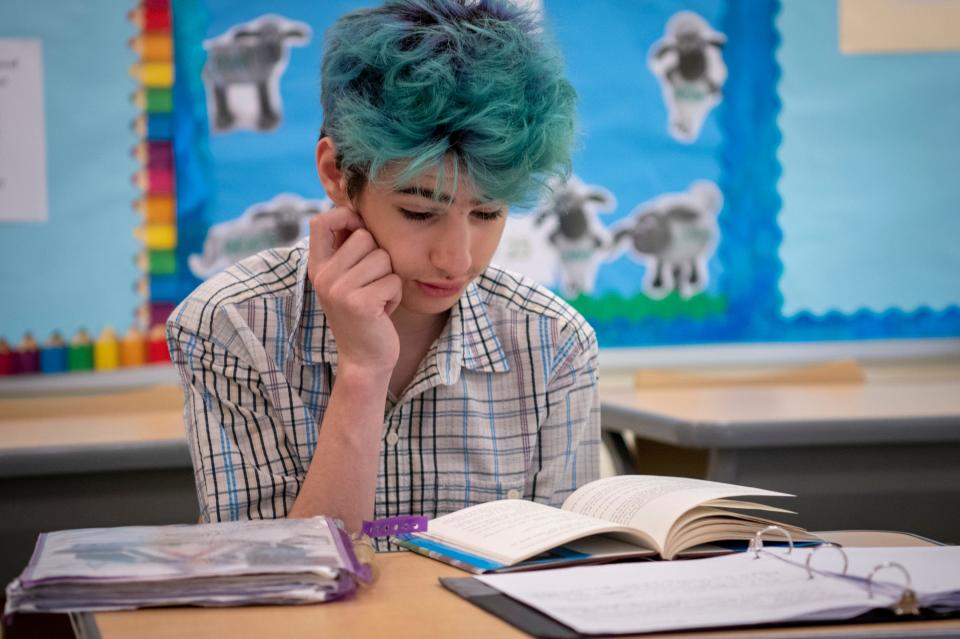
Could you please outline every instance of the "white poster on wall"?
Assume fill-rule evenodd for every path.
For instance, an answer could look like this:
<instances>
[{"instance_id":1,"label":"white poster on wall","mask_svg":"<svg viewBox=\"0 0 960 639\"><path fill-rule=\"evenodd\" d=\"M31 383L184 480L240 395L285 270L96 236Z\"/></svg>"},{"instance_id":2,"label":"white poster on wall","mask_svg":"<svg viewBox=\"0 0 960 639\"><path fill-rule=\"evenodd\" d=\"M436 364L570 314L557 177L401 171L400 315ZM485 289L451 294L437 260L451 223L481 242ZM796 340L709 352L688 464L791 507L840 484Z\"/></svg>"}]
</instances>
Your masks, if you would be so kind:
<instances>
[{"instance_id":1,"label":"white poster on wall","mask_svg":"<svg viewBox=\"0 0 960 639\"><path fill-rule=\"evenodd\" d=\"M0 221L24 221L45 222L48 217L48 203L46 165L46 140L44 119L42 52L40 39L0 38Z\"/></svg>"}]
</instances>

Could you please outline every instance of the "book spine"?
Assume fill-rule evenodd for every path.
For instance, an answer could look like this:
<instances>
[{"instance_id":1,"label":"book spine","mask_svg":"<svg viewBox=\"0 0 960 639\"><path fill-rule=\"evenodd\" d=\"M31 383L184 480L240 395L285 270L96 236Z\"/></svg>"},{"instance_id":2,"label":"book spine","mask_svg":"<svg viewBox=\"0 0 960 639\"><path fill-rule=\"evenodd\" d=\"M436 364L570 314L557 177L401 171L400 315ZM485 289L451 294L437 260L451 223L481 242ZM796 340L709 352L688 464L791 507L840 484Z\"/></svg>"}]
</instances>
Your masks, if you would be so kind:
<instances>
[{"instance_id":1,"label":"book spine","mask_svg":"<svg viewBox=\"0 0 960 639\"><path fill-rule=\"evenodd\" d=\"M504 564L496 562L458 550L440 543L411 535L402 535L391 538L395 543L413 552L442 562L462 570L475 574L482 574L504 568Z\"/></svg>"}]
</instances>

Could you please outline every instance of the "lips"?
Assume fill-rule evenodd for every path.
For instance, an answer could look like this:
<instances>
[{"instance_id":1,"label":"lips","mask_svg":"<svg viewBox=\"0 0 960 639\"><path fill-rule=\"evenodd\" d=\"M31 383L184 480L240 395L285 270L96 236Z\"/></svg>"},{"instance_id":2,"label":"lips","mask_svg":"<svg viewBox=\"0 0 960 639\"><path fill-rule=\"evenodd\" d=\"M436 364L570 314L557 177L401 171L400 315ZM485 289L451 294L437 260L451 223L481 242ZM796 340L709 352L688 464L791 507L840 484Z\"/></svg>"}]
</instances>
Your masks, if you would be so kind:
<instances>
[{"instance_id":1,"label":"lips","mask_svg":"<svg viewBox=\"0 0 960 639\"><path fill-rule=\"evenodd\" d=\"M432 297L448 297L459 294L465 286L466 282L448 282L450 281L434 282L420 281L416 281L418 288L426 294Z\"/></svg>"}]
</instances>

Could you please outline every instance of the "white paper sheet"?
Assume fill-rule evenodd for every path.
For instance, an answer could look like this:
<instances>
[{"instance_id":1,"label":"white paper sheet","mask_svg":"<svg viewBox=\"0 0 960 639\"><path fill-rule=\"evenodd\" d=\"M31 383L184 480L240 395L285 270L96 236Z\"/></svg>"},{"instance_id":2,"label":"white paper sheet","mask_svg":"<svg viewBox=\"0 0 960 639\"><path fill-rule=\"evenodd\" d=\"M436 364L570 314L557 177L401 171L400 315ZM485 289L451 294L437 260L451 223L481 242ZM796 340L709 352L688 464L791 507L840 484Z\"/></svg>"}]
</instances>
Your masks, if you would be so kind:
<instances>
[{"instance_id":1,"label":"white paper sheet","mask_svg":"<svg viewBox=\"0 0 960 639\"><path fill-rule=\"evenodd\" d=\"M960 593L960 546L939 547L904 547L844 548L848 562L847 574L864 580L878 566L893 563L903 566L909 576L909 584L923 600L935 600L945 593ZM812 569L820 572L842 573L843 559L839 552L829 548L821 548L810 561ZM885 567L874 574L872 581L879 589L892 589L898 593L907 583L907 578L897 567ZM797 554L797 558L791 561L803 566L811 550L806 550Z\"/></svg>"},{"instance_id":2,"label":"white paper sheet","mask_svg":"<svg viewBox=\"0 0 960 639\"><path fill-rule=\"evenodd\" d=\"M42 49L40 39L0 38L0 221L47 221L48 207L46 165L46 143L43 96Z\"/></svg>"},{"instance_id":3,"label":"white paper sheet","mask_svg":"<svg viewBox=\"0 0 960 639\"><path fill-rule=\"evenodd\" d=\"M824 577L809 579L802 567L768 556L755 560L750 553L708 559L666 562L652 562L560 569L542 572L479 576L480 580L512 597L536 608L582 633L633 633L704 627L731 626L808 618L849 617L878 606L889 606L894 599L888 594L877 594L870 600L862 584L847 580Z\"/></svg>"}]
</instances>

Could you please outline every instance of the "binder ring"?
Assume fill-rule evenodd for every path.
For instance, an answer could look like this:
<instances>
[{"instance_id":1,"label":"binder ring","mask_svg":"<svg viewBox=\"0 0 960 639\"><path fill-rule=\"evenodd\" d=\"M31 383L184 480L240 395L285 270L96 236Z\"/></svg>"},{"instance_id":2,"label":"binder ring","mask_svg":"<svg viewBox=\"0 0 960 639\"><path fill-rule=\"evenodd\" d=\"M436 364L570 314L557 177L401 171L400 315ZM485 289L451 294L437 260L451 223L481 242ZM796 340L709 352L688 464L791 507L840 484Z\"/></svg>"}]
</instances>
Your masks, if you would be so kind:
<instances>
[{"instance_id":1,"label":"binder ring","mask_svg":"<svg viewBox=\"0 0 960 639\"><path fill-rule=\"evenodd\" d=\"M788 542L789 546L786 554L790 554L794 547L792 537L788 531L780 526L774 525L770 525L756 532L755 536L751 541L750 548L748 548L754 552L754 559L759 558L759 553L763 548L763 543L762 538L765 533L778 531L784 535Z\"/></svg>"},{"instance_id":2,"label":"binder ring","mask_svg":"<svg viewBox=\"0 0 960 639\"><path fill-rule=\"evenodd\" d=\"M912 587L911 578L909 573L903 565L897 562L887 562L876 565L867 577L866 582L869 599L873 597L872 585L872 581L875 574L881 570L888 568L896 568L900 570L904 576L906 584L900 596L894 605L894 611L897 616L908 615L916 615L920 614L918 597Z\"/></svg>"},{"instance_id":3,"label":"binder ring","mask_svg":"<svg viewBox=\"0 0 960 639\"><path fill-rule=\"evenodd\" d=\"M902 564L890 561L878 564L874 567L867 577L866 584L869 598L872 598L873 594L873 590L872 588L874 575L881 570L889 568L896 568L902 573L906 581L906 586L905 590L910 590L912 585L910 574Z\"/></svg>"},{"instance_id":4,"label":"binder ring","mask_svg":"<svg viewBox=\"0 0 960 639\"><path fill-rule=\"evenodd\" d=\"M806 559L805 564L809 580L814 578L811 567L811 561L815 553L820 549L826 547L830 547L835 549L840 552L843 558L843 564L842 575L846 575L848 568L848 558L844 550L840 546L830 542L824 542L823 544L814 547L808 555Z\"/></svg>"}]
</instances>

